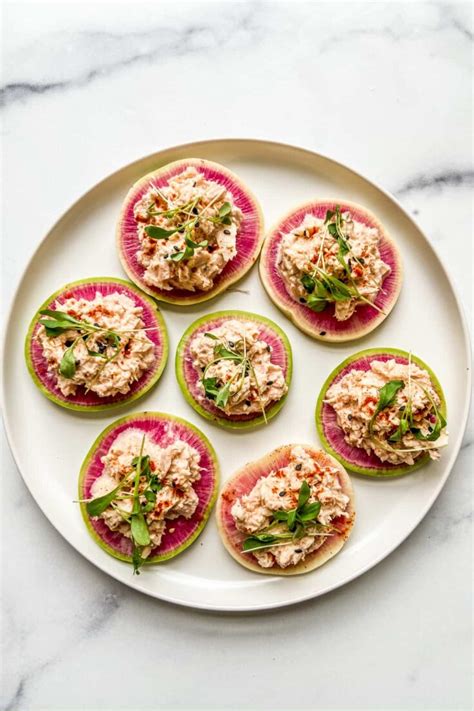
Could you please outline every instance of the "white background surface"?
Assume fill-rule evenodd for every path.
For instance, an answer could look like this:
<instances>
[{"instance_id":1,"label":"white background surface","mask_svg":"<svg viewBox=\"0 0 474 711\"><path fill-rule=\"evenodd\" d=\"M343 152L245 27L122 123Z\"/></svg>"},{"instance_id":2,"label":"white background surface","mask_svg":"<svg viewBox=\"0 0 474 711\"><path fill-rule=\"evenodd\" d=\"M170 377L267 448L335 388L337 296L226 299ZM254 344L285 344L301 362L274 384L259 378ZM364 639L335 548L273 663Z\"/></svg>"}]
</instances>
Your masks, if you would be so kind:
<instances>
[{"instance_id":1,"label":"white background surface","mask_svg":"<svg viewBox=\"0 0 474 711\"><path fill-rule=\"evenodd\" d=\"M267 138L302 144L347 163L391 190L416 217L445 260L469 309L470 210L467 197L474 178L469 163L469 78L472 29L468 4L376 3L195 3L183 4L9 5L4 13L3 134L5 172L3 241L4 286L7 302L32 250L59 214L90 185L124 163L165 146L200 138L243 136ZM403 546L371 572L337 592L297 607L260 615L215 615L181 609L146 598L110 580L82 559L51 529L26 490L5 448L3 473L3 706L10 709L254 708L461 709L469 708L471 442L469 435L445 490L426 519ZM413 293L413 308L420 308L420 329L429 321L431 305L418 303Z\"/></svg>"}]
</instances>

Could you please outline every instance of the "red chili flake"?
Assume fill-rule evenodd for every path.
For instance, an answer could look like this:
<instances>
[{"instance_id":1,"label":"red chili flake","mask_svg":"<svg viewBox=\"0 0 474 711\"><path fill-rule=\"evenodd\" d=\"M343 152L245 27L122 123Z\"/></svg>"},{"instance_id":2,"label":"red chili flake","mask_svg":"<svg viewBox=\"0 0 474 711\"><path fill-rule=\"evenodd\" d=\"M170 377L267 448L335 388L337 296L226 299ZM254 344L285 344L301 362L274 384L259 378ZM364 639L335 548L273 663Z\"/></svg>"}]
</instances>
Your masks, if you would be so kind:
<instances>
[{"instance_id":1,"label":"red chili flake","mask_svg":"<svg viewBox=\"0 0 474 711\"><path fill-rule=\"evenodd\" d=\"M138 222L144 223L148 222L148 218L143 216L139 214L138 213L135 217L135 220Z\"/></svg>"},{"instance_id":2,"label":"red chili flake","mask_svg":"<svg viewBox=\"0 0 474 711\"><path fill-rule=\"evenodd\" d=\"M156 469L156 465L154 461L152 460L150 460L149 465L151 471L155 471Z\"/></svg>"},{"instance_id":3,"label":"red chili flake","mask_svg":"<svg viewBox=\"0 0 474 711\"><path fill-rule=\"evenodd\" d=\"M368 396L364 401L362 404L362 407L365 407L367 404L372 403L377 404L378 401L376 397L372 396Z\"/></svg>"},{"instance_id":4,"label":"red chili flake","mask_svg":"<svg viewBox=\"0 0 474 711\"><path fill-rule=\"evenodd\" d=\"M358 277L361 277L363 274L363 270L360 265L357 264L352 270L353 274Z\"/></svg>"}]
</instances>

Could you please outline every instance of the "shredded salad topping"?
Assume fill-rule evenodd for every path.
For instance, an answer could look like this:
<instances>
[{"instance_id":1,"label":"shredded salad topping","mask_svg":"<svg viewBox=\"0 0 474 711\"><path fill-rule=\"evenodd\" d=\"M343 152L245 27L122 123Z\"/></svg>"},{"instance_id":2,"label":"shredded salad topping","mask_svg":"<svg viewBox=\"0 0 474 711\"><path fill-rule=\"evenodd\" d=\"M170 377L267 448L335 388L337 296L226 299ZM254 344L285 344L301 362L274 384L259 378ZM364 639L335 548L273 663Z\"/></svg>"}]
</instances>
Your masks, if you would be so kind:
<instances>
[{"instance_id":1,"label":"shredded salad topping","mask_svg":"<svg viewBox=\"0 0 474 711\"><path fill-rule=\"evenodd\" d=\"M279 401L286 393L288 389L283 370L280 366L272 362L272 347L260 337L261 327L256 321L227 320L220 326L198 335L191 341L190 350L193 361L193 366L200 374L199 386L205 396L227 415L251 414L261 412L265 418L265 410L271 403Z\"/></svg>"},{"instance_id":2,"label":"shredded salad topping","mask_svg":"<svg viewBox=\"0 0 474 711\"><path fill-rule=\"evenodd\" d=\"M350 445L374 454L383 462L413 465L418 458L426 453L434 460L439 458L441 448L447 445L446 421L441 409L441 401L428 372L414 363L410 356L407 363L400 363L393 359L385 361L373 359L367 371L355 369L351 370L327 390L325 401L335 409L338 423L344 433L344 439Z\"/></svg>"},{"instance_id":3,"label":"shredded salad topping","mask_svg":"<svg viewBox=\"0 0 474 711\"><path fill-rule=\"evenodd\" d=\"M147 284L165 290L180 289L190 291L206 291L212 288L215 280L225 267L236 255L236 237L242 218L242 211L234 204L232 195L225 187L207 178L195 168L190 166L174 177L164 186L159 188L151 183L149 189L134 206L134 212L140 245L136 258L145 269L143 277Z\"/></svg>"},{"instance_id":4,"label":"shredded salad topping","mask_svg":"<svg viewBox=\"0 0 474 711\"><path fill-rule=\"evenodd\" d=\"M349 319L360 304L368 304L380 311L374 303L383 285L383 281L390 271L390 267L381 259L379 249L379 230L353 220L349 211L342 213L337 205L334 211L328 210L324 221L307 213L301 224L290 232L283 235L279 248L278 268L289 293L295 300L318 312L324 311L329 305L334 305L334 317L340 321Z\"/></svg>"},{"instance_id":5,"label":"shredded salad topping","mask_svg":"<svg viewBox=\"0 0 474 711\"><path fill-rule=\"evenodd\" d=\"M231 511L237 529L246 535L242 548L243 552L253 556L261 567L268 568L278 566L283 568L297 564L323 545L326 540L339 530L334 524L349 518L348 506L350 499L343 491L336 468L330 465L322 466L313 459L311 452L300 446L294 446L291 451L288 465L260 478L249 493L236 500Z\"/></svg>"}]
</instances>

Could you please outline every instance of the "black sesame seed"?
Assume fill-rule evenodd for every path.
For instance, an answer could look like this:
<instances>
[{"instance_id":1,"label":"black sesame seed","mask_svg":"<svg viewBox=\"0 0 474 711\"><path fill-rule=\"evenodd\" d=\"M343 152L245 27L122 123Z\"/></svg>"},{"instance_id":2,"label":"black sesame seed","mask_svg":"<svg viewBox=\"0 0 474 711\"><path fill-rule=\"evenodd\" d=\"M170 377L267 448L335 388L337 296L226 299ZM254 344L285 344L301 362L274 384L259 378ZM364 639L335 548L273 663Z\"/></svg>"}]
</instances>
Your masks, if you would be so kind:
<instances>
[{"instance_id":1,"label":"black sesame seed","mask_svg":"<svg viewBox=\"0 0 474 711\"><path fill-rule=\"evenodd\" d=\"M77 368L80 364L82 362L78 359L76 359L75 361L75 365Z\"/></svg>"},{"instance_id":2,"label":"black sesame seed","mask_svg":"<svg viewBox=\"0 0 474 711\"><path fill-rule=\"evenodd\" d=\"M269 354L272 350L272 349L270 345L268 345L266 346L266 350Z\"/></svg>"},{"instance_id":3,"label":"black sesame seed","mask_svg":"<svg viewBox=\"0 0 474 711\"><path fill-rule=\"evenodd\" d=\"M231 231L227 229L225 229L224 232L224 234L229 235L231 234Z\"/></svg>"},{"instance_id":4,"label":"black sesame seed","mask_svg":"<svg viewBox=\"0 0 474 711\"><path fill-rule=\"evenodd\" d=\"M74 342L75 341L69 339L65 341L66 348L67 347L71 347Z\"/></svg>"},{"instance_id":5,"label":"black sesame seed","mask_svg":"<svg viewBox=\"0 0 474 711\"><path fill-rule=\"evenodd\" d=\"M230 348L233 348L235 345L236 344L232 341L229 341L228 343Z\"/></svg>"},{"instance_id":6,"label":"black sesame seed","mask_svg":"<svg viewBox=\"0 0 474 711\"><path fill-rule=\"evenodd\" d=\"M199 227L200 224L199 219L197 222L196 220L195 227Z\"/></svg>"},{"instance_id":7,"label":"black sesame seed","mask_svg":"<svg viewBox=\"0 0 474 711\"><path fill-rule=\"evenodd\" d=\"M296 472L297 471L301 471L302 467L302 463L298 463L295 467Z\"/></svg>"},{"instance_id":8,"label":"black sesame seed","mask_svg":"<svg viewBox=\"0 0 474 711\"><path fill-rule=\"evenodd\" d=\"M348 416L348 420L352 420L353 418L352 414L349 414Z\"/></svg>"},{"instance_id":9,"label":"black sesame seed","mask_svg":"<svg viewBox=\"0 0 474 711\"><path fill-rule=\"evenodd\" d=\"M304 304L306 303L306 299L302 297L300 297L299 300L300 303Z\"/></svg>"},{"instance_id":10,"label":"black sesame seed","mask_svg":"<svg viewBox=\"0 0 474 711\"><path fill-rule=\"evenodd\" d=\"M197 207L195 207L192 209L192 213L196 215L199 214L198 211Z\"/></svg>"},{"instance_id":11,"label":"black sesame seed","mask_svg":"<svg viewBox=\"0 0 474 711\"><path fill-rule=\"evenodd\" d=\"M362 264L365 264L365 260L363 258L359 258L359 262Z\"/></svg>"},{"instance_id":12,"label":"black sesame seed","mask_svg":"<svg viewBox=\"0 0 474 711\"><path fill-rule=\"evenodd\" d=\"M322 336L326 335L326 331L322 331L318 334L321 336Z\"/></svg>"},{"instance_id":13,"label":"black sesame seed","mask_svg":"<svg viewBox=\"0 0 474 711\"><path fill-rule=\"evenodd\" d=\"M196 185L196 181L193 182L193 187L197 186Z\"/></svg>"},{"instance_id":14,"label":"black sesame seed","mask_svg":"<svg viewBox=\"0 0 474 711\"><path fill-rule=\"evenodd\" d=\"M251 401L249 400L245 400L245 405L249 407L251 405Z\"/></svg>"},{"instance_id":15,"label":"black sesame seed","mask_svg":"<svg viewBox=\"0 0 474 711\"><path fill-rule=\"evenodd\" d=\"M300 548L296 549L295 548L295 553L301 553L302 551L302 549Z\"/></svg>"},{"instance_id":16,"label":"black sesame seed","mask_svg":"<svg viewBox=\"0 0 474 711\"><path fill-rule=\"evenodd\" d=\"M105 344L102 342L98 342L97 345L97 349L99 353L104 353L106 349L106 344Z\"/></svg>"},{"instance_id":17,"label":"black sesame seed","mask_svg":"<svg viewBox=\"0 0 474 711\"><path fill-rule=\"evenodd\" d=\"M280 491L279 494L280 498L281 497L285 496L286 492L284 491Z\"/></svg>"},{"instance_id":18,"label":"black sesame seed","mask_svg":"<svg viewBox=\"0 0 474 711\"><path fill-rule=\"evenodd\" d=\"M98 323L94 323L94 326L100 328L100 325Z\"/></svg>"},{"instance_id":19,"label":"black sesame seed","mask_svg":"<svg viewBox=\"0 0 474 711\"><path fill-rule=\"evenodd\" d=\"M267 386L271 386L274 382L275 381L267 381Z\"/></svg>"},{"instance_id":20,"label":"black sesame seed","mask_svg":"<svg viewBox=\"0 0 474 711\"><path fill-rule=\"evenodd\" d=\"M179 247L175 245L174 248L173 246L174 251L178 252L179 251Z\"/></svg>"}]
</instances>

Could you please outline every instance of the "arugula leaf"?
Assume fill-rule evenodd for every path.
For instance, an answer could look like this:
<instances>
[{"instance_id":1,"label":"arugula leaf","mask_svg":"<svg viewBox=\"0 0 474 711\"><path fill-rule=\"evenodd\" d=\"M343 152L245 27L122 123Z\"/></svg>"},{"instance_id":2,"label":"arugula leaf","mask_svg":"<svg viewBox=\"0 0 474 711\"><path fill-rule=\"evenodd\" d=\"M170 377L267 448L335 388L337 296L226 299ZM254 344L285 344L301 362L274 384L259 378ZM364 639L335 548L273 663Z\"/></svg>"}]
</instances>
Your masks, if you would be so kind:
<instances>
[{"instance_id":1,"label":"arugula leaf","mask_svg":"<svg viewBox=\"0 0 474 711\"><path fill-rule=\"evenodd\" d=\"M204 336L209 338L213 340L219 340L218 337L213 334L209 332L205 332L204 335Z\"/></svg>"},{"instance_id":2,"label":"arugula leaf","mask_svg":"<svg viewBox=\"0 0 474 711\"><path fill-rule=\"evenodd\" d=\"M312 310L316 312L321 312L325 310L329 302L325 299L315 296L311 294L306 301L306 305Z\"/></svg>"},{"instance_id":3,"label":"arugula leaf","mask_svg":"<svg viewBox=\"0 0 474 711\"><path fill-rule=\"evenodd\" d=\"M93 499L86 504L86 510L89 515L94 517L99 515L105 511L116 497L118 492L121 488L122 484L120 484L107 494Z\"/></svg>"},{"instance_id":4,"label":"arugula leaf","mask_svg":"<svg viewBox=\"0 0 474 711\"><path fill-rule=\"evenodd\" d=\"M331 210L327 210L325 220L324 219L325 224L327 223L334 217L335 213L335 212Z\"/></svg>"},{"instance_id":5,"label":"arugula leaf","mask_svg":"<svg viewBox=\"0 0 474 711\"><path fill-rule=\"evenodd\" d=\"M219 389L217 386L217 377L212 377L210 378L203 378L202 382L205 392L205 394L208 399L215 400L215 399L219 393Z\"/></svg>"},{"instance_id":6,"label":"arugula leaf","mask_svg":"<svg viewBox=\"0 0 474 711\"><path fill-rule=\"evenodd\" d=\"M369 432L372 433L373 425L378 414L384 409L394 404L396 396L400 389L404 388L405 384L403 380L393 380L386 383L379 391L379 399L375 410L369 423Z\"/></svg>"},{"instance_id":7,"label":"arugula leaf","mask_svg":"<svg viewBox=\"0 0 474 711\"><path fill-rule=\"evenodd\" d=\"M76 370L76 361L74 353L74 349L76 344L76 340L70 347L66 349L63 355L60 363L59 370L60 374L65 378L70 379L74 377Z\"/></svg>"},{"instance_id":8,"label":"arugula leaf","mask_svg":"<svg viewBox=\"0 0 474 711\"><path fill-rule=\"evenodd\" d=\"M171 236L177 233L179 228L176 228L169 230L153 225L146 225L145 230L147 236L153 239L167 239Z\"/></svg>"}]
</instances>

